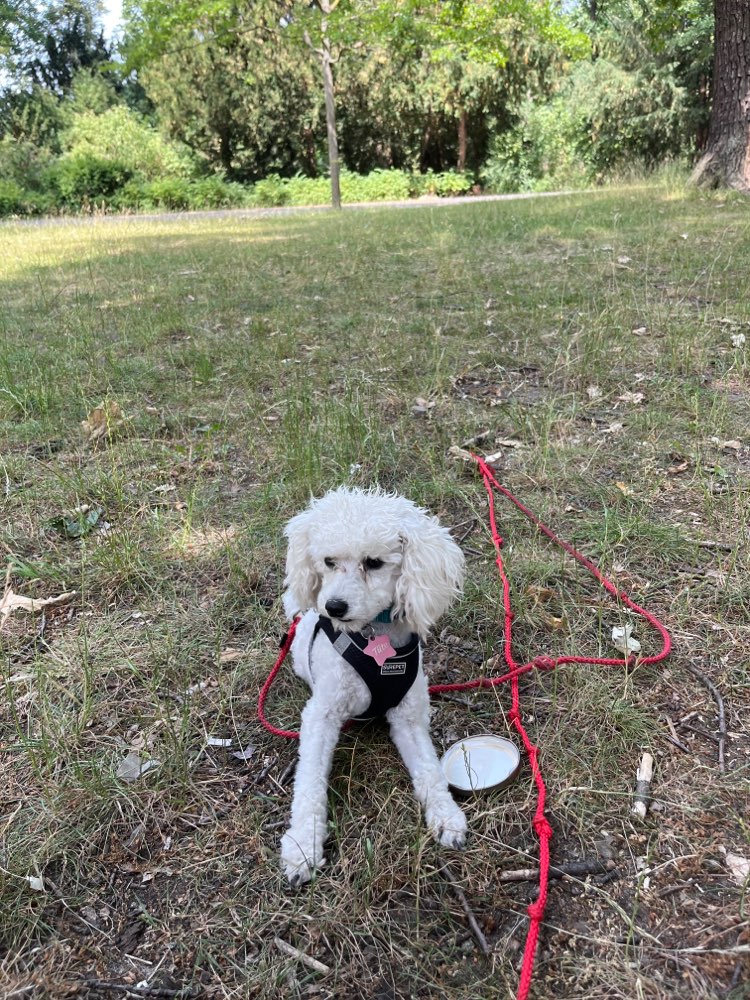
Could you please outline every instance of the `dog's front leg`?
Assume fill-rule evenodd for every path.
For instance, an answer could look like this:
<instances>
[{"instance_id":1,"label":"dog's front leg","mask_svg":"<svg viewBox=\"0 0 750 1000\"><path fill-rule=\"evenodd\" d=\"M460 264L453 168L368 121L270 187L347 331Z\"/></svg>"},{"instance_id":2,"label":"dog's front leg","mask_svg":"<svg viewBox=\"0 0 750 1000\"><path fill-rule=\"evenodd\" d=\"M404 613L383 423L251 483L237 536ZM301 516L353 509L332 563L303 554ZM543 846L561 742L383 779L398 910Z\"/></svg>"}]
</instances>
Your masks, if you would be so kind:
<instances>
[{"instance_id":1,"label":"dog's front leg","mask_svg":"<svg viewBox=\"0 0 750 1000\"><path fill-rule=\"evenodd\" d=\"M348 716L339 706L331 706L323 697L313 695L302 712L300 734L299 756L294 785L290 825L281 842L281 858L284 872L291 885L299 885L310 880L315 869L321 866L323 859L323 846L327 836L327 791L332 759L342 725Z\"/></svg>"},{"instance_id":2,"label":"dog's front leg","mask_svg":"<svg viewBox=\"0 0 750 1000\"><path fill-rule=\"evenodd\" d=\"M462 848L465 844L467 824L464 814L453 800L429 734L429 700L426 678L421 672L414 684L400 704L386 715L390 725L391 736L410 774L416 796L424 810L426 824L436 839L444 846Z\"/></svg>"}]
</instances>

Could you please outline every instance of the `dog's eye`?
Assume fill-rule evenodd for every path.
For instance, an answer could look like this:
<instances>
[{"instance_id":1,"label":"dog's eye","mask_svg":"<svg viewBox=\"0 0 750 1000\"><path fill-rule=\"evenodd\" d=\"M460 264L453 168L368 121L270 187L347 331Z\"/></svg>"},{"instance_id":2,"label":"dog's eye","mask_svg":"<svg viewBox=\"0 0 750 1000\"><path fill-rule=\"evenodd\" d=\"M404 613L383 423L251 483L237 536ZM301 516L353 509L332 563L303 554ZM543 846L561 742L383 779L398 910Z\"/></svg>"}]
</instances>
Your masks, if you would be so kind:
<instances>
[{"instance_id":1,"label":"dog's eye","mask_svg":"<svg viewBox=\"0 0 750 1000\"><path fill-rule=\"evenodd\" d=\"M364 560L364 568L367 570L376 570L382 567L384 563L382 559L376 558L369 558L369 557Z\"/></svg>"},{"instance_id":2,"label":"dog's eye","mask_svg":"<svg viewBox=\"0 0 750 1000\"><path fill-rule=\"evenodd\" d=\"M334 559L330 557L326 557L325 559L324 557L324 563L326 567L331 568L335 568L335 561Z\"/></svg>"}]
</instances>

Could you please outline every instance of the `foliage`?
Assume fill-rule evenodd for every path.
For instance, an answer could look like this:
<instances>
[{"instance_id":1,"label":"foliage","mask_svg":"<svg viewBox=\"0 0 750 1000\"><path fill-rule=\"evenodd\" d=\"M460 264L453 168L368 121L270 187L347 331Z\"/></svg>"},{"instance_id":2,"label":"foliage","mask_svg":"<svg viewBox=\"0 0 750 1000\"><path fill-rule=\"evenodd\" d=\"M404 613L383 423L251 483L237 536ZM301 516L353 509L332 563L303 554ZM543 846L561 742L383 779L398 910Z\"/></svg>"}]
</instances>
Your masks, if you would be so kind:
<instances>
[{"instance_id":1,"label":"foliage","mask_svg":"<svg viewBox=\"0 0 750 1000\"><path fill-rule=\"evenodd\" d=\"M550 0L341 0L325 22L335 61L335 98L345 201L398 199L421 193L444 195L469 192L478 179L489 191L538 190L588 183L671 160L686 160L705 143L711 79L712 0L601 0L560 5ZM324 204L329 200L325 121L319 60L305 40L320 44L322 21L319 6L268 0L247 7L223 0L134 0L126 5L126 67L113 65L98 25L99 8L96 0L61 0L20 7L16 0L0 0L0 11L12 14L0 42L0 62L7 82L0 96L0 177L23 188L34 211L61 192L47 183L56 161L94 157L128 169L130 179L102 199L113 207L219 207L252 199L257 205Z\"/></svg>"},{"instance_id":2,"label":"foliage","mask_svg":"<svg viewBox=\"0 0 750 1000\"><path fill-rule=\"evenodd\" d=\"M110 108L100 115L89 111L74 115L63 140L70 156L92 155L126 164L133 174L139 174L148 179L169 176L188 176L193 168L188 156L166 140L157 129L129 109L121 105Z\"/></svg>"},{"instance_id":3,"label":"foliage","mask_svg":"<svg viewBox=\"0 0 750 1000\"><path fill-rule=\"evenodd\" d=\"M47 179L47 187L59 197L60 202L65 208L88 209L99 203L105 203L132 177L133 171L127 163L110 159L101 158L89 153L80 153L60 159L51 170Z\"/></svg>"},{"instance_id":4,"label":"foliage","mask_svg":"<svg viewBox=\"0 0 750 1000\"><path fill-rule=\"evenodd\" d=\"M59 100L47 90L37 85L31 85L27 89L17 90L7 88L2 94L0 100L0 136L7 136L18 141L28 141L39 147L43 147L53 152L60 152L60 147L58 137L65 121L64 109Z\"/></svg>"},{"instance_id":5,"label":"foliage","mask_svg":"<svg viewBox=\"0 0 750 1000\"><path fill-rule=\"evenodd\" d=\"M627 70L605 58L594 63L578 65L571 79L567 97L569 113L575 117L575 135L577 148L585 158L595 176L604 175L628 162L639 162L650 168L667 159L680 156L685 146L688 105L684 89L675 80L668 68L645 63L635 70Z\"/></svg>"},{"instance_id":6,"label":"foliage","mask_svg":"<svg viewBox=\"0 0 750 1000\"><path fill-rule=\"evenodd\" d=\"M109 207L115 211L164 210L202 210L244 206L248 199L248 190L240 185L228 182L219 177L208 177L195 180L180 178L167 178L146 182L136 179L129 180L109 201Z\"/></svg>"},{"instance_id":7,"label":"foliage","mask_svg":"<svg viewBox=\"0 0 750 1000\"><path fill-rule=\"evenodd\" d=\"M17 60L16 67L18 73L54 93L63 94L69 91L76 75L79 71L109 64L112 58L112 50L97 22L101 6L91 0L62 0L58 3L48 4L34 28L31 50L25 57Z\"/></svg>"},{"instance_id":8,"label":"foliage","mask_svg":"<svg viewBox=\"0 0 750 1000\"><path fill-rule=\"evenodd\" d=\"M518 108L515 126L495 138L487 161L480 175L483 186L490 192L499 193L573 187L589 180L589 169L586 160L578 153L574 117L569 103L560 97L546 105L525 100Z\"/></svg>"},{"instance_id":9,"label":"foliage","mask_svg":"<svg viewBox=\"0 0 750 1000\"><path fill-rule=\"evenodd\" d=\"M25 194L22 188L12 180L0 179L0 216L7 216L12 215L25 214Z\"/></svg>"},{"instance_id":10,"label":"foliage","mask_svg":"<svg viewBox=\"0 0 750 1000\"><path fill-rule=\"evenodd\" d=\"M413 179L413 186L416 194L434 195L441 197L457 196L467 194L472 190L473 181L470 175L456 171L447 171L439 173L429 171L421 175L416 175Z\"/></svg>"}]
</instances>

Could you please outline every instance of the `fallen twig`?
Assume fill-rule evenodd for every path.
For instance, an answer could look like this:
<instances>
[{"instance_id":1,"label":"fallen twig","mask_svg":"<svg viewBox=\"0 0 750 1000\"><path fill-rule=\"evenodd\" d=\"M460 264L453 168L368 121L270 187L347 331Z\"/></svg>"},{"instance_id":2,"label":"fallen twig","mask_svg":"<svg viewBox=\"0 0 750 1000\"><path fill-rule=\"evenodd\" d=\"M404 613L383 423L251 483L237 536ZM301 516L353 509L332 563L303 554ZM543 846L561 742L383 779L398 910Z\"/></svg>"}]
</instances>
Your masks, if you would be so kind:
<instances>
[{"instance_id":1,"label":"fallen twig","mask_svg":"<svg viewBox=\"0 0 750 1000\"><path fill-rule=\"evenodd\" d=\"M150 997L177 998L190 998L199 997L202 991L197 991L192 987L169 988L158 986L141 986L133 984L116 983L97 979L87 979L83 981L85 985L100 990L121 993L130 993L137 996Z\"/></svg>"},{"instance_id":2,"label":"fallen twig","mask_svg":"<svg viewBox=\"0 0 750 1000\"><path fill-rule=\"evenodd\" d=\"M680 741L676 730L674 724L668 714L665 718L667 725L671 733L671 737L667 736L667 740L682 751L688 754L692 752L684 743Z\"/></svg>"},{"instance_id":3,"label":"fallen twig","mask_svg":"<svg viewBox=\"0 0 750 1000\"><path fill-rule=\"evenodd\" d=\"M443 866L443 871L447 877L456 896L463 909L470 927L483 954L487 957L491 952L490 947L482 931L459 883L448 864Z\"/></svg>"},{"instance_id":4,"label":"fallen twig","mask_svg":"<svg viewBox=\"0 0 750 1000\"><path fill-rule=\"evenodd\" d=\"M616 868L615 862L611 860L604 861L598 859L569 863L549 867L549 878L559 879L565 877L582 877L613 872ZM537 881L539 874L538 868L529 868L501 872L498 877L498 882L505 883L527 881Z\"/></svg>"},{"instance_id":5,"label":"fallen twig","mask_svg":"<svg viewBox=\"0 0 750 1000\"><path fill-rule=\"evenodd\" d=\"M644 819L648 810L648 806L650 799L650 787L653 774L653 770L654 758L648 753L643 753L637 773L637 780L634 795L634 801L630 812L642 819Z\"/></svg>"},{"instance_id":6,"label":"fallen twig","mask_svg":"<svg viewBox=\"0 0 750 1000\"><path fill-rule=\"evenodd\" d=\"M301 951L279 937L274 937L274 944L278 950L287 956L298 960L311 969L325 975L331 972L329 967Z\"/></svg>"},{"instance_id":7,"label":"fallen twig","mask_svg":"<svg viewBox=\"0 0 750 1000\"><path fill-rule=\"evenodd\" d=\"M718 761L720 773L725 773L725 749L727 733L724 701L721 694L713 681L691 664L686 662L684 665L688 671L698 678L711 693L717 705L718 713Z\"/></svg>"},{"instance_id":8,"label":"fallen twig","mask_svg":"<svg viewBox=\"0 0 750 1000\"><path fill-rule=\"evenodd\" d=\"M701 728L689 724L683 723L681 727L706 739L715 743L719 743L719 738L714 734L712 734Z\"/></svg>"},{"instance_id":9,"label":"fallen twig","mask_svg":"<svg viewBox=\"0 0 750 1000\"><path fill-rule=\"evenodd\" d=\"M727 552L731 552L735 548L731 544L719 541L707 540L700 540L692 538L686 538L686 541L696 546L709 549L715 549Z\"/></svg>"}]
</instances>

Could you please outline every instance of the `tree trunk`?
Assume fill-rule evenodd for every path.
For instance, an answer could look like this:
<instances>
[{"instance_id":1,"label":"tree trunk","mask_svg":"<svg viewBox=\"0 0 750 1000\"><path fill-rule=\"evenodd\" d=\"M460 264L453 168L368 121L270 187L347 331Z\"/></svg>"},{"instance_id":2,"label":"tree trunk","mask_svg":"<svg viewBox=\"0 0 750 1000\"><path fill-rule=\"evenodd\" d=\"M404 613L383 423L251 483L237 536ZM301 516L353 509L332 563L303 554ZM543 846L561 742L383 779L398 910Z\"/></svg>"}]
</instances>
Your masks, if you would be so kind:
<instances>
[{"instance_id":1,"label":"tree trunk","mask_svg":"<svg viewBox=\"0 0 750 1000\"><path fill-rule=\"evenodd\" d=\"M322 61L324 84L329 164L331 183L332 206L336 209L341 209L340 180L340 168L338 146L332 65L329 39L326 32L327 24L324 19L323 24Z\"/></svg>"},{"instance_id":2,"label":"tree trunk","mask_svg":"<svg viewBox=\"0 0 750 1000\"><path fill-rule=\"evenodd\" d=\"M464 172L466 168L467 154L467 138L468 134L467 119L468 118L466 110L462 108L459 113L458 132L458 149L457 168L458 172Z\"/></svg>"},{"instance_id":3,"label":"tree trunk","mask_svg":"<svg viewBox=\"0 0 750 1000\"><path fill-rule=\"evenodd\" d=\"M726 185L741 191L750 192L750 0L714 0L715 29L714 34L713 92L708 140L705 153L696 166L693 177L695 183L713 187Z\"/></svg>"}]
</instances>

